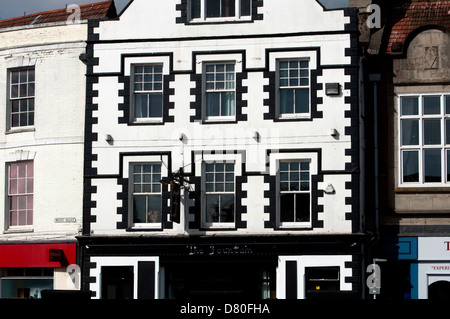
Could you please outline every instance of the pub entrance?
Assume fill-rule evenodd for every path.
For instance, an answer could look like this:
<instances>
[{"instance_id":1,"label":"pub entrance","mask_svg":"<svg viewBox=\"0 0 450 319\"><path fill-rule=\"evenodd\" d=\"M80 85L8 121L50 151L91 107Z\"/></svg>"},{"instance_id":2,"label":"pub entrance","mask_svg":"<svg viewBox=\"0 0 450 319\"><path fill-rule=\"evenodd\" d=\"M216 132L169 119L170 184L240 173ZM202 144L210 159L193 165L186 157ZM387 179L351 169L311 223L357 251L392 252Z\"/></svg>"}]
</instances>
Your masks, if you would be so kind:
<instances>
[{"instance_id":1,"label":"pub entrance","mask_svg":"<svg viewBox=\"0 0 450 319\"><path fill-rule=\"evenodd\" d=\"M225 298L228 299L266 299L275 298L275 279L276 263L264 263L252 261L226 261L222 260L208 261L203 260L195 262L181 262L171 263L164 266L166 277L166 294L168 299L195 300L217 300Z\"/></svg>"}]
</instances>

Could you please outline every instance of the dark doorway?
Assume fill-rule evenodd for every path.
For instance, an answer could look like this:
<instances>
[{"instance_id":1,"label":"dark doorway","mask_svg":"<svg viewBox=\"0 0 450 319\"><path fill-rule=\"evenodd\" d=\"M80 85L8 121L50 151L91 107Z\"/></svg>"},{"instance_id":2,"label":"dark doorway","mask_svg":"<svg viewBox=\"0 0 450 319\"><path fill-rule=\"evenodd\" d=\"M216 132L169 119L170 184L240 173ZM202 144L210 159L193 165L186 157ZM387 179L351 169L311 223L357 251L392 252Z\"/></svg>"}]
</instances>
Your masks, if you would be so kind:
<instances>
[{"instance_id":1,"label":"dark doorway","mask_svg":"<svg viewBox=\"0 0 450 319\"><path fill-rule=\"evenodd\" d=\"M167 282L166 293L168 298L173 299L204 300L217 300L222 298L231 299L258 299L274 297L275 291L275 266L271 267L260 263L248 262L185 262L181 263L177 263L166 266Z\"/></svg>"},{"instance_id":2,"label":"dark doorway","mask_svg":"<svg viewBox=\"0 0 450 319\"><path fill-rule=\"evenodd\" d=\"M446 281L438 281L428 286L428 299L435 300L450 300L450 282Z\"/></svg>"},{"instance_id":3,"label":"dark doorway","mask_svg":"<svg viewBox=\"0 0 450 319\"><path fill-rule=\"evenodd\" d=\"M134 277L133 270L133 266L107 266L101 268L101 299L133 299L133 283Z\"/></svg>"}]
</instances>

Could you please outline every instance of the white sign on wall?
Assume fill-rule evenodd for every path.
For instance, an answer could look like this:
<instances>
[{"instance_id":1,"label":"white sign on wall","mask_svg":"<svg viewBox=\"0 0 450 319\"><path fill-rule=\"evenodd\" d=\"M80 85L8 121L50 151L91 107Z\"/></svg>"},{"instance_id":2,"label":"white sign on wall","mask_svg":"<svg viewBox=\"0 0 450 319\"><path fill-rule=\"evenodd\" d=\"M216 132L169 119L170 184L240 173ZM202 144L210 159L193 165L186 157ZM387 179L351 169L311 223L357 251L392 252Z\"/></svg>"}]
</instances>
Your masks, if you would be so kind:
<instances>
[{"instance_id":1,"label":"white sign on wall","mask_svg":"<svg viewBox=\"0 0 450 319\"><path fill-rule=\"evenodd\" d=\"M418 260L450 260L450 237L418 237Z\"/></svg>"}]
</instances>

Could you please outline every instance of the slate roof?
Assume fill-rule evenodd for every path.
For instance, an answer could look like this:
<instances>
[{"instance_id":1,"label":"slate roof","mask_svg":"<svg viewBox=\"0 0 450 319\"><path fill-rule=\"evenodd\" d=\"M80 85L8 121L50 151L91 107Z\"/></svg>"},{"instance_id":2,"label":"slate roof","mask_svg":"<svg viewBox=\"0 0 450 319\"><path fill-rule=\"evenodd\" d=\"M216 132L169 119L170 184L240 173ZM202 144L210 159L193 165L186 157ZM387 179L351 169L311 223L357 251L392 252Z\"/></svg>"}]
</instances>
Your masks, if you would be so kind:
<instances>
[{"instance_id":1,"label":"slate roof","mask_svg":"<svg viewBox=\"0 0 450 319\"><path fill-rule=\"evenodd\" d=\"M36 13L19 17L2 20L0 20L0 29L23 26L30 25L34 25L67 21L73 13L70 9L68 13L66 8L60 9ZM109 0L101 2L83 5L80 5L81 20L96 19L113 18L117 16L115 5L113 0Z\"/></svg>"},{"instance_id":2,"label":"slate roof","mask_svg":"<svg viewBox=\"0 0 450 319\"><path fill-rule=\"evenodd\" d=\"M431 26L435 26L445 31L450 32L450 1L435 1L431 2L417 2L407 3L393 8L391 17L392 27L388 40L386 54L399 54L403 53L408 36L419 28Z\"/></svg>"}]
</instances>

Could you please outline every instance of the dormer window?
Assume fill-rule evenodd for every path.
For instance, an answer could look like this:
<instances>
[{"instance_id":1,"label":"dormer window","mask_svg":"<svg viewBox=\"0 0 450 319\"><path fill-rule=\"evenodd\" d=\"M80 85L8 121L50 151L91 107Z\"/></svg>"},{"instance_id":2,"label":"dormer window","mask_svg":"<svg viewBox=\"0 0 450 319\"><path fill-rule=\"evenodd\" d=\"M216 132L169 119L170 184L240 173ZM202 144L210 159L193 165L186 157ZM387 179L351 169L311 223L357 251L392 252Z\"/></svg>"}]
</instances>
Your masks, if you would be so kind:
<instances>
[{"instance_id":1,"label":"dormer window","mask_svg":"<svg viewBox=\"0 0 450 319\"><path fill-rule=\"evenodd\" d=\"M190 0L190 20L193 22L218 21L248 20L250 20L252 11L251 8L251 0Z\"/></svg>"}]
</instances>

